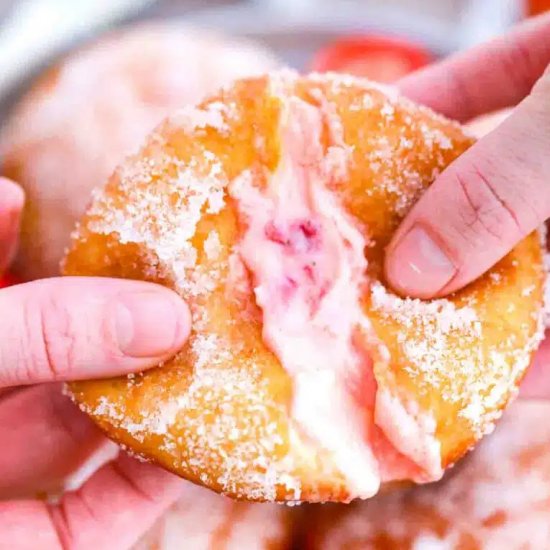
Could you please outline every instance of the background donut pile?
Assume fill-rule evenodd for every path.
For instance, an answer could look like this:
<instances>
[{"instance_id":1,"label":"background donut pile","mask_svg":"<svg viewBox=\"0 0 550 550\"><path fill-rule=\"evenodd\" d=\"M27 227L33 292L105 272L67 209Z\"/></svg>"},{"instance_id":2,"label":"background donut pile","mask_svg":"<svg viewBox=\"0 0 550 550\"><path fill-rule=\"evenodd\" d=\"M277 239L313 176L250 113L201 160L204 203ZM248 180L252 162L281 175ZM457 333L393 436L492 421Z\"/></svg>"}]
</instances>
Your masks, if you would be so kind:
<instances>
[{"instance_id":1,"label":"background donut pile","mask_svg":"<svg viewBox=\"0 0 550 550\"><path fill-rule=\"evenodd\" d=\"M119 161L138 147L145 135L171 110L198 99L236 78L264 73L284 64L275 54L259 44L171 23L137 24L93 40L44 71L18 101L0 130L1 173L22 184L27 196L20 251L13 272L0 278L0 288L15 282L56 275L73 225L84 210L94 187L101 185ZM507 413L495 432L435 485L395 489L367 501L344 505L308 505L294 507L236 502L188 483L177 503L159 519L132 548L142 550L278 550L286 549L325 550L550 549L550 423L541 421L550 415L550 403L519 400ZM354 36L342 38L320 49L308 66L317 71L338 70L389 82L432 61L433 54L421 46L394 38ZM74 489L118 451L110 443L98 441L89 456L52 479L34 479L21 491L33 494ZM481 135L501 119L502 115L475 125L474 131ZM531 9L544 9L535 1Z\"/></svg>"},{"instance_id":2,"label":"background donut pile","mask_svg":"<svg viewBox=\"0 0 550 550\"><path fill-rule=\"evenodd\" d=\"M458 550L547 549L550 541L550 425L539 420L550 413L550 403L529 401L517 403L511 407L493 435L489 436L471 455L452 470L441 482L428 486L394 490L364 502L356 502L349 505L313 505L291 508L270 504L237 503L191 485L186 488L179 502L165 514L135 548L141 550L178 550L182 548L228 550L248 549L287 550Z\"/></svg>"}]
</instances>

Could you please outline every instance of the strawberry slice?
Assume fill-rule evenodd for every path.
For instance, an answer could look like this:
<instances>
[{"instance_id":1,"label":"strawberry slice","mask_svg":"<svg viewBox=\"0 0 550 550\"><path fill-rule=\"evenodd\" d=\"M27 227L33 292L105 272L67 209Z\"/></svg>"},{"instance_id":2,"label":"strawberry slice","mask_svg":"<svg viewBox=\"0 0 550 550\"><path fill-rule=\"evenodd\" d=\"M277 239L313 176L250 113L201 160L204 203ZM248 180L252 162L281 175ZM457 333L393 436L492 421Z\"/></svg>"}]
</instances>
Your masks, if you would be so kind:
<instances>
[{"instance_id":1,"label":"strawberry slice","mask_svg":"<svg viewBox=\"0 0 550 550\"><path fill-rule=\"evenodd\" d=\"M319 72L332 71L349 73L360 77L364 77L384 83L391 83L411 72L428 64L432 61L432 56L423 48L408 41L380 36L357 36L342 38L322 48L314 57L312 64L312 70Z\"/></svg>"}]
</instances>

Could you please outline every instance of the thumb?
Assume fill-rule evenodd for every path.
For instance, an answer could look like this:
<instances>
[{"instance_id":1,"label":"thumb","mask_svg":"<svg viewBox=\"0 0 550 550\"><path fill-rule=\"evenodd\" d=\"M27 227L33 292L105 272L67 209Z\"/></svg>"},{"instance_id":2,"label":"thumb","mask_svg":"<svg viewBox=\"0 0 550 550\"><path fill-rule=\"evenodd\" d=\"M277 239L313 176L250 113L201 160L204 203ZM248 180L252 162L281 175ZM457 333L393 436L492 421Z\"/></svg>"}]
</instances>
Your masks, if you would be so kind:
<instances>
[{"instance_id":1,"label":"thumb","mask_svg":"<svg viewBox=\"0 0 550 550\"><path fill-rule=\"evenodd\" d=\"M77 380L126 374L150 368L170 358L182 348L189 334L191 322L189 309L176 293L164 287L145 282L102 278L66 277L52 278L7 288L0 291L0 367L0 387L56 381Z\"/></svg>"},{"instance_id":2,"label":"thumb","mask_svg":"<svg viewBox=\"0 0 550 550\"><path fill-rule=\"evenodd\" d=\"M500 126L477 143L448 167L416 204L398 229L386 251L385 269L388 282L400 293L425 298L444 295L459 289L481 275L503 257L523 238L543 223L550 213L550 67L530 94Z\"/></svg>"}]
</instances>

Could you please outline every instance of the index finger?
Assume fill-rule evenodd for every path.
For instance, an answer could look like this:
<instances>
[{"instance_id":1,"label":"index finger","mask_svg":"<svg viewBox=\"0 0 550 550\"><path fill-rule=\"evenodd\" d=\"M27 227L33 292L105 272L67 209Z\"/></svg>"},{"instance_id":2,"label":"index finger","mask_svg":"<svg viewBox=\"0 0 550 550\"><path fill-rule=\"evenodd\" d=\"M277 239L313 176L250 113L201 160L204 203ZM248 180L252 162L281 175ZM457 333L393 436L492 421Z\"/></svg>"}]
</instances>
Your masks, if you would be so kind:
<instances>
[{"instance_id":1,"label":"index finger","mask_svg":"<svg viewBox=\"0 0 550 550\"><path fill-rule=\"evenodd\" d=\"M516 105L527 96L550 62L550 14L545 14L520 25L512 32L487 43L457 54L408 76L398 82L397 86L404 95L450 118L463 122L480 115Z\"/></svg>"}]
</instances>

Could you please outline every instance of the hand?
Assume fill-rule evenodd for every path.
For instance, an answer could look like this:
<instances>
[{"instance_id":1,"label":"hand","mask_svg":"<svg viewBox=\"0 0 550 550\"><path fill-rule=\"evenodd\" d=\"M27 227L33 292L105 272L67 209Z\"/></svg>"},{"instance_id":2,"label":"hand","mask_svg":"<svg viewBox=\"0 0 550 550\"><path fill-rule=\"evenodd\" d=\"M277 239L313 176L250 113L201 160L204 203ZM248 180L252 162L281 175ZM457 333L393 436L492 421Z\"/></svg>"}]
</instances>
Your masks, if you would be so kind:
<instances>
[{"instance_id":1,"label":"hand","mask_svg":"<svg viewBox=\"0 0 550 550\"><path fill-rule=\"evenodd\" d=\"M512 249L515 244L543 223L550 216L550 68L543 74L550 61L550 14L530 21L508 36L454 57L402 80L399 85L404 94L452 118L465 122L475 116L519 103L509 118L495 130L483 138L447 168L421 198L400 226L387 250L385 268L387 279L391 286L402 294L425 298L441 296L461 288L482 274Z\"/></svg>"},{"instance_id":2,"label":"hand","mask_svg":"<svg viewBox=\"0 0 550 550\"><path fill-rule=\"evenodd\" d=\"M0 423L0 495L17 495L39 473L57 475L67 457L81 457L103 438L90 420L59 393L59 385L52 382L125 374L151 367L168 358L183 346L190 329L190 317L187 307L176 294L165 288L144 282L91 278L54 278L0 290ZM56 506L37 500L17 500L0 502L0 534L3 548L77 549L100 548L129 548L156 518L180 494L181 480L164 471L123 456L100 468L78 491L65 494ZM7 265L13 253L24 195L15 184L0 179L0 270Z\"/></svg>"},{"instance_id":3,"label":"hand","mask_svg":"<svg viewBox=\"0 0 550 550\"><path fill-rule=\"evenodd\" d=\"M509 35L451 58L403 79L399 85L404 94L450 117L463 122L483 114L519 104L505 122L478 142L442 173L406 217L387 249L385 267L387 281L400 293L421 298L438 297L459 289L478 277L510 251L517 242L543 223L550 216L550 66L550 14L528 21ZM547 334L521 387L521 396L531 398L548 398L550 394L548 366L550 359L550 340Z\"/></svg>"}]
</instances>

